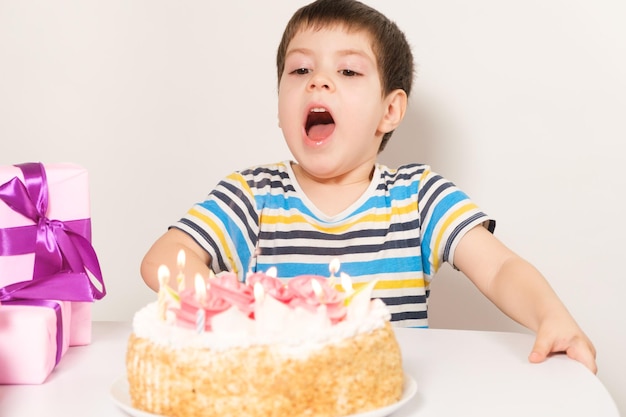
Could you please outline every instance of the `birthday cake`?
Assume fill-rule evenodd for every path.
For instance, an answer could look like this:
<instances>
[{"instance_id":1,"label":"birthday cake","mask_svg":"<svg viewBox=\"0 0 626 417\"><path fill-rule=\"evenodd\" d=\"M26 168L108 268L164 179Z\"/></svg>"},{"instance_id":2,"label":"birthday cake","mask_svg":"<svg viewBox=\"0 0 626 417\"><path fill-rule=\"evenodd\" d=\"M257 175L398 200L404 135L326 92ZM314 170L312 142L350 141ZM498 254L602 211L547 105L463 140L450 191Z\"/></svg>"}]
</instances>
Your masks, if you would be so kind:
<instances>
[{"instance_id":1,"label":"birthday cake","mask_svg":"<svg viewBox=\"0 0 626 417\"><path fill-rule=\"evenodd\" d=\"M390 313L381 300L369 298L375 282L352 290L352 284L342 276L342 292L334 277L301 276L285 280L278 279L274 270L265 273L250 273L243 284L231 272L206 280L197 275L194 289L171 288L162 279L158 300L146 306L135 314L127 351L127 376L132 406L142 411L170 417L259 416L344 416L381 408L397 402L402 396L404 378L399 347L389 323Z\"/></svg>"}]
</instances>

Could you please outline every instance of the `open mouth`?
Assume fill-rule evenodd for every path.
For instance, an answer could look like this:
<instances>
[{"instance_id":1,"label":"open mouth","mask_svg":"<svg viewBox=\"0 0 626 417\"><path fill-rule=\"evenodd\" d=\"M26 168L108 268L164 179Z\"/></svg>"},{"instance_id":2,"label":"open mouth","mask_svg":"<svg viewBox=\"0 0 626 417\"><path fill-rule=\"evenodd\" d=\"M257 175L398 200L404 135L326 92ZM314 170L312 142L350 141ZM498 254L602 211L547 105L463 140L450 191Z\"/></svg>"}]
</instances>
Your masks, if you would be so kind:
<instances>
[{"instance_id":1,"label":"open mouth","mask_svg":"<svg viewBox=\"0 0 626 417\"><path fill-rule=\"evenodd\" d=\"M333 118L327 110L323 108L312 108L307 116L305 126L305 130L308 138L314 141L322 141L331 135L335 128L335 123Z\"/></svg>"}]
</instances>

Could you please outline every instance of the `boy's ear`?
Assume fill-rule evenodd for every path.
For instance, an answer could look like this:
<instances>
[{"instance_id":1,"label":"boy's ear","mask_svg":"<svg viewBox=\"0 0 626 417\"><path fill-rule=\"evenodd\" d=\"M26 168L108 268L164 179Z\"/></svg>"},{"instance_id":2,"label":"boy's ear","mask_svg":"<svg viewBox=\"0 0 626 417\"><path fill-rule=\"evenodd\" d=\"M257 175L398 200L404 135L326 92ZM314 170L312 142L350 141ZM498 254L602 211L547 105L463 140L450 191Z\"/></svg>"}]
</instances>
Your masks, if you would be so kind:
<instances>
[{"instance_id":1,"label":"boy's ear","mask_svg":"<svg viewBox=\"0 0 626 417\"><path fill-rule=\"evenodd\" d=\"M408 99L405 91L401 89L396 89L387 95L384 99L385 106L386 106L384 115L379 125L379 131L385 133L395 130L403 119L406 111Z\"/></svg>"}]
</instances>

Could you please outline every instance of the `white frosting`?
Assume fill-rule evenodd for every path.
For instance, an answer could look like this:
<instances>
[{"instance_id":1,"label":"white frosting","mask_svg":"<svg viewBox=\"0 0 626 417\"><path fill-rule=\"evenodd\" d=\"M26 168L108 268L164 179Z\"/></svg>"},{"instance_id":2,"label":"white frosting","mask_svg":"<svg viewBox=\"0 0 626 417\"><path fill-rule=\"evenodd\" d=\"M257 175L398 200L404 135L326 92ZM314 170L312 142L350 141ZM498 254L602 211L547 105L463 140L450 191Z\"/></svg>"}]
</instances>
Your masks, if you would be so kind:
<instances>
[{"instance_id":1,"label":"white frosting","mask_svg":"<svg viewBox=\"0 0 626 417\"><path fill-rule=\"evenodd\" d=\"M305 354L309 351L330 343L335 343L347 338L383 327L390 318L390 314L384 303L379 299L375 299L359 306L358 311L349 307L347 318L333 326L326 314L324 305L320 306L317 312L310 312L301 308L291 309L268 296L260 308L255 311L256 320L251 320L234 307L213 317L211 322L213 331L198 333L193 329L176 326L174 314L168 311L165 321L158 319L157 302L150 303L135 314L133 322L133 329L136 336L148 339L155 343L175 348L208 348L218 351L239 347L247 347L257 345L272 345L295 355Z\"/></svg>"}]
</instances>

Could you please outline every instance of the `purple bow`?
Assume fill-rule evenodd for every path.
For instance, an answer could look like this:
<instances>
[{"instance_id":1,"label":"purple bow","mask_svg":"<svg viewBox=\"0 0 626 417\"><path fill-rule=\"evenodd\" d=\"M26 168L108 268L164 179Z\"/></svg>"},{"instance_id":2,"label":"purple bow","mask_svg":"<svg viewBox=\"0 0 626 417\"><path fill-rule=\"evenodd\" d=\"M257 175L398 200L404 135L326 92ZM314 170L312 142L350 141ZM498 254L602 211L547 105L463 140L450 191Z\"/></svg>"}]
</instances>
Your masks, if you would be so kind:
<instances>
[{"instance_id":1,"label":"purple bow","mask_svg":"<svg viewBox=\"0 0 626 417\"><path fill-rule=\"evenodd\" d=\"M33 279L12 284L0 289L0 302L21 299L41 300L48 299L71 301L92 301L101 299L106 293L101 271L96 254L90 242L91 236L90 219L70 221L51 220L46 216L48 207L48 189L45 170L41 163L27 163L15 165L22 170L24 177L24 184L16 177L0 186L0 199L15 211L33 221L34 225L11 228L0 229L0 256L20 255L35 252ZM95 286L87 271L91 272L101 289Z\"/></svg>"}]
</instances>

